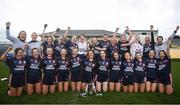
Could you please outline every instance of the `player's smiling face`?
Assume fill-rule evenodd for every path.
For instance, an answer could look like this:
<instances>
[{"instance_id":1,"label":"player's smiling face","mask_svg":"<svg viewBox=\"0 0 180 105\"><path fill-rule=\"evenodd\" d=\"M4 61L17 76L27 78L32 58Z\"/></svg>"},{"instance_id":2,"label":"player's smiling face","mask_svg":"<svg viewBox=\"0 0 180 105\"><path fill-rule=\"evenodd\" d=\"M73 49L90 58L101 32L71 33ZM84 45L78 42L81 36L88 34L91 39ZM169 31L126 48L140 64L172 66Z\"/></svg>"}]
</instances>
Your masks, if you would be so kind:
<instances>
[{"instance_id":1,"label":"player's smiling face","mask_svg":"<svg viewBox=\"0 0 180 105\"><path fill-rule=\"evenodd\" d=\"M130 54L129 53L125 53L125 58L126 60L130 60L131 58Z\"/></svg>"},{"instance_id":2,"label":"player's smiling face","mask_svg":"<svg viewBox=\"0 0 180 105\"><path fill-rule=\"evenodd\" d=\"M101 51L100 54L101 58L104 59L105 59L106 55L104 51Z\"/></svg>"},{"instance_id":3,"label":"player's smiling face","mask_svg":"<svg viewBox=\"0 0 180 105\"><path fill-rule=\"evenodd\" d=\"M67 52L65 49L62 49L61 51L61 55L64 56L66 56Z\"/></svg>"},{"instance_id":4,"label":"player's smiling face","mask_svg":"<svg viewBox=\"0 0 180 105\"><path fill-rule=\"evenodd\" d=\"M89 59L93 59L94 55L92 51L89 51L88 53L88 57Z\"/></svg>"},{"instance_id":5,"label":"player's smiling face","mask_svg":"<svg viewBox=\"0 0 180 105\"><path fill-rule=\"evenodd\" d=\"M84 36L81 35L80 38L80 42L84 42L85 39Z\"/></svg>"},{"instance_id":6,"label":"player's smiling face","mask_svg":"<svg viewBox=\"0 0 180 105\"><path fill-rule=\"evenodd\" d=\"M162 44L163 43L163 39L161 38L157 38L157 42L158 44Z\"/></svg>"},{"instance_id":7,"label":"player's smiling face","mask_svg":"<svg viewBox=\"0 0 180 105\"><path fill-rule=\"evenodd\" d=\"M24 51L23 50L19 50L17 53L16 57L19 59L22 59L24 55Z\"/></svg>"},{"instance_id":8,"label":"player's smiling face","mask_svg":"<svg viewBox=\"0 0 180 105\"><path fill-rule=\"evenodd\" d=\"M152 58L156 57L155 56L155 53L152 49L149 53L149 57Z\"/></svg>"},{"instance_id":9,"label":"player's smiling face","mask_svg":"<svg viewBox=\"0 0 180 105\"><path fill-rule=\"evenodd\" d=\"M48 37L48 44L51 44L53 41L52 37Z\"/></svg>"},{"instance_id":10,"label":"player's smiling face","mask_svg":"<svg viewBox=\"0 0 180 105\"><path fill-rule=\"evenodd\" d=\"M32 52L33 59L34 58L38 58L39 54L39 51L36 49L35 48Z\"/></svg>"},{"instance_id":11,"label":"player's smiling face","mask_svg":"<svg viewBox=\"0 0 180 105\"><path fill-rule=\"evenodd\" d=\"M78 49L73 49L72 53L73 53L74 56L77 56L78 52Z\"/></svg>"},{"instance_id":12,"label":"player's smiling face","mask_svg":"<svg viewBox=\"0 0 180 105\"><path fill-rule=\"evenodd\" d=\"M71 42L72 41L74 43L78 42L77 41L77 37L76 36L72 36Z\"/></svg>"},{"instance_id":13,"label":"player's smiling face","mask_svg":"<svg viewBox=\"0 0 180 105\"><path fill-rule=\"evenodd\" d=\"M151 37L147 36L145 38L145 43L148 44L150 43L150 38Z\"/></svg>"},{"instance_id":14,"label":"player's smiling face","mask_svg":"<svg viewBox=\"0 0 180 105\"><path fill-rule=\"evenodd\" d=\"M117 60L119 59L119 57L118 53L114 53L114 59Z\"/></svg>"},{"instance_id":15,"label":"player's smiling face","mask_svg":"<svg viewBox=\"0 0 180 105\"><path fill-rule=\"evenodd\" d=\"M104 41L108 41L108 36L106 35L104 35Z\"/></svg>"},{"instance_id":16,"label":"player's smiling face","mask_svg":"<svg viewBox=\"0 0 180 105\"><path fill-rule=\"evenodd\" d=\"M25 31L21 31L19 35L19 39L23 40L24 42L26 39L26 32Z\"/></svg>"},{"instance_id":17,"label":"player's smiling face","mask_svg":"<svg viewBox=\"0 0 180 105\"><path fill-rule=\"evenodd\" d=\"M125 35L123 35L121 36L121 40L124 44L126 41L127 40Z\"/></svg>"},{"instance_id":18,"label":"player's smiling face","mask_svg":"<svg viewBox=\"0 0 180 105\"><path fill-rule=\"evenodd\" d=\"M53 52L52 48L47 48L47 54L48 56L52 56Z\"/></svg>"},{"instance_id":19,"label":"player's smiling face","mask_svg":"<svg viewBox=\"0 0 180 105\"><path fill-rule=\"evenodd\" d=\"M160 54L159 55L162 60L165 56L165 53L162 51L158 53Z\"/></svg>"},{"instance_id":20,"label":"player's smiling face","mask_svg":"<svg viewBox=\"0 0 180 105\"><path fill-rule=\"evenodd\" d=\"M97 43L97 39L95 38L93 38L92 41L92 43L96 44Z\"/></svg>"},{"instance_id":21,"label":"player's smiling face","mask_svg":"<svg viewBox=\"0 0 180 105\"><path fill-rule=\"evenodd\" d=\"M37 37L37 33L33 32L31 35L32 40L36 40L38 36Z\"/></svg>"}]
</instances>

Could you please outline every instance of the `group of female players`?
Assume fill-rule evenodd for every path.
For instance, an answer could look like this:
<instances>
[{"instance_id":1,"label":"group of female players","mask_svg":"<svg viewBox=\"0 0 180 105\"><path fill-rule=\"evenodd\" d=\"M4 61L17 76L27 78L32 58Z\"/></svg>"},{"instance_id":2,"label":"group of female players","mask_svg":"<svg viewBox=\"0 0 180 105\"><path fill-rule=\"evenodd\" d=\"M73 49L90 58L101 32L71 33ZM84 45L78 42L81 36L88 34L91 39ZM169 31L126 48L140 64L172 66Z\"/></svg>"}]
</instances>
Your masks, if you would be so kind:
<instances>
[{"instance_id":1,"label":"group of female players","mask_svg":"<svg viewBox=\"0 0 180 105\"><path fill-rule=\"evenodd\" d=\"M129 36L127 40L126 35L122 35L119 42L116 35L118 27L112 37L110 37L106 34L104 35L104 39L98 42L95 37L89 42L85 40L85 35L83 34L77 39L75 35L71 39L67 40L67 35L70 30L70 27L66 30L64 36L60 36L59 40L53 40L53 36L48 36L46 40L43 36L41 41L37 41L38 36L34 31L31 36L33 41L26 42L26 36L27 36L25 31L20 31L18 38L12 37L10 34L10 22L6 22L6 34L7 38L13 43L13 48L9 48L7 50L1 57L1 61L5 61L5 62L9 68L10 73L8 86L10 87L8 95L13 96L22 96L23 90L27 90L27 94L30 95L34 93L41 93L45 95L49 92L52 94L56 91L57 88L58 92L75 91L84 91L87 84L94 83L97 92L117 91L130 92L155 92L158 90L159 93L165 93L171 95L173 91L171 69L171 64L168 51L169 43L180 27L178 25L176 29L166 42L163 42L163 37L158 35L157 39L157 43L154 42L153 26L150 27L151 35L145 37L145 44L141 44L139 37L130 31L126 26ZM44 29L48 26L45 24ZM14 53L10 53L13 49Z\"/></svg>"}]
</instances>

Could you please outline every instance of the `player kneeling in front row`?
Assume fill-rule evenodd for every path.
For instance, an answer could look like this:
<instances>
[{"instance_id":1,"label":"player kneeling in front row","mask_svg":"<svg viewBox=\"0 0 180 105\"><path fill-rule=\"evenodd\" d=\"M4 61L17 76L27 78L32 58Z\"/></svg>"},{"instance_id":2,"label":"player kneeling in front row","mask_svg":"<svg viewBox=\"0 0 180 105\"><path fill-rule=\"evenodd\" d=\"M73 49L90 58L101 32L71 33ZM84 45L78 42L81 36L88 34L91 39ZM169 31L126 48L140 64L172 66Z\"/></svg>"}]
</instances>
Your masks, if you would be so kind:
<instances>
[{"instance_id":1,"label":"player kneeling in front row","mask_svg":"<svg viewBox=\"0 0 180 105\"><path fill-rule=\"evenodd\" d=\"M42 75L41 70L41 60L39 50L37 48L33 48L32 51L32 56L27 58L27 93L28 95L32 95L34 92L34 91L39 94L41 93L41 73Z\"/></svg>"},{"instance_id":2,"label":"player kneeling in front row","mask_svg":"<svg viewBox=\"0 0 180 105\"><path fill-rule=\"evenodd\" d=\"M6 58L6 54L2 54L5 56L1 57L2 62L3 61L6 61L6 63L8 66L11 72L11 77L9 81L10 81L10 94L7 95L12 96L21 96L23 92L23 88L25 85L25 74L26 66L27 64L25 59L24 50L21 48L16 48L14 52L14 57L10 58Z\"/></svg>"},{"instance_id":3,"label":"player kneeling in front row","mask_svg":"<svg viewBox=\"0 0 180 105\"><path fill-rule=\"evenodd\" d=\"M70 60L70 71L71 83L71 87L72 91L80 91L81 89L81 73L83 68L82 67L82 62L83 64L82 60L78 55L78 49L77 48L73 48L72 50L72 54Z\"/></svg>"},{"instance_id":4,"label":"player kneeling in front row","mask_svg":"<svg viewBox=\"0 0 180 105\"><path fill-rule=\"evenodd\" d=\"M82 76L82 88L85 89L85 92L80 94L81 96L85 97L87 96L89 92L93 92L97 95L98 95L96 91L95 85L94 84L94 80L97 67L97 64L95 60L94 61L94 57L93 50L92 52L91 50L87 52L87 57L84 62L84 68Z\"/></svg>"},{"instance_id":5,"label":"player kneeling in front row","mask_svg":"<svg viewBox=\"0 0 180 105\"><path fill-rule=\"evenodd\" d=\"M138 92L140 89L140 91L142 94L145 90L145 64L142 58L143 58L141 53L137 53L135 54L134 65L134 92Z\"/></svg>"},{"instance_id":6,"label":"player kneeling in front row","mask_svg":"<svg viewBox=\"0 0 180 105\"><path fill-rule=\"evenodd\" d=\"M158 78L158 87L159 93L164 93L164 91L167 95L171 95L173 93L173 89L171 81L171 65L170 67L171 63L170 60L167 55L165 51L163 50L162 49L159 53L159 57L160 57L158 60L158 74L157 72Z\"/></svg>"},{"instance_id":7,"label":"player kneeling in front row","mask_svg":"<svg viewBox=\"0 0 180 105\"><path fill-rule=\"evenodd\" d=\"M126 52L125 55L125 61L122 62L123 77L123 92L126 92L124 93L128 92L132 93L133 91L133 85L134 73L134 69L133 71L134 67L134 64L131 58L131 54L128 52Z\"/></svg>"},{"instance_id":8,"label":"player kneeling in front row","mask_svg":"<svg viewBox=\"0 0 180 105\"><path fill-rule=\"evenodd\" d=\"M109 87L110 91L114 91L114 88L118 93L121 89L121 84L123 73L121 68L121 64L120 57L118 53L118 52L115 51L114 53L113 51L112 58L110 65L110 70L109 83Z\"/></svg>"},{"instance_id":9,"label":"player kneeling in front row","mask_svg":"<svg viewBox=\"0 0 180 105\"><path fill-rule=\"evenodd\" d=\"M97 69L98 69L97 73L97 77L96 86L97 92L101 92L102 89L104 91L102 92L107 92L108 88L108 79L109 65L109 60L107 59L105 51L100 51L100 59L98 60L97 67L98 65Z\"/></svg>"},{"instance_id":10,"label":"player kneeling in front row","mask_svg":"<svg viewBox=\"0 0 180 105\"><path fill-rule=\"evenodd\" d=\"M66 49L62 48L64 49L61 49L60 56L57 60L57 67L58 71L57 75L58 87L58 91L61 92L64 90L66 93L68 90L69 84L68 80L70 79L68 79L69 67L70 64L67 56L67 52Z\"/></svg>"},{"instance_id":11,"label":"player kneeling in front row","mask_svg":"<svg viewBox=\"0 0 180 105\"><path fill-rule=\"evenodd\" d=\"M54 51L53 53L53 49L52 47L48 47L46 52L47 54L47 56L42 59L43 74L42 77L42 92L45 96L48 92L49 90L52 95L55 91L56 73L57 74L56 68L57 62L56 64L56 60L53 55Z\"/></svg>"}]
</instances>

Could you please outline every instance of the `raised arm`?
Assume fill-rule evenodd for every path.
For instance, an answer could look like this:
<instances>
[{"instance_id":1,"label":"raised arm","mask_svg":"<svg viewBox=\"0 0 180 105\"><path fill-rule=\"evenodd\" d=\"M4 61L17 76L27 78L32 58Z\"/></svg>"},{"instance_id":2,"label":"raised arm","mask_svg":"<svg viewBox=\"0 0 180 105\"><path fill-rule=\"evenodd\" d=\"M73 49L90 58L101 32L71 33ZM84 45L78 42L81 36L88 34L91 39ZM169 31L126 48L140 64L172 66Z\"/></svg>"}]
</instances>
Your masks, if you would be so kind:
<instances>
[{"instance_id":1,"label":"raised arm","mask_svg":"<svg viewBox=\"0 0 180 105\"><path fill-rule=\"evenodd\" d=\"M11 23L9 22L7 22L6 25L6 38L12 42L14 42L12 43L16 42L17 38L14 37L10 35L10 27Z\"/></svg>"},{"instance_id":2,"label":"raised arm","mask_svg":"<svg viewBox=\"0 0 180 105\"><path fill-rule=\"evenodd\" d=\"M0 58L0 61L5 61L7 56L7 53L11 51L12 49L10 46L2 55Z\"/></svg>"},{"instance_id":3,"label":"raised arm","mask_svg":"<svg viewBox=\"0 0 180 105\"><path fill-rule=\"evenodd\" d=\"M154 51L155 47L154 49L155 43L154 38L154 34L153 30L154 26L152 25L150 25L151 38L151 43Z\"/></svg>"},{"instance_id":4,"label":"raised arm","mask_svg":"<svg viewBox=\"0 0 180 105\"><path fill-rule=\"evenodd\" d=\"M137 37L133 34L132 33L131 38L129 42L129 46L130 45L135 42L135 37Z\"/></svg>"},{"instance_id":5,"label":"raised arm","mask_svg":"<svg viewBox=\"0 0 180 105\"><path fill-rule=\"evenodd\" d=\"M71 27L68 27L65 32L63 36L66 40L69 30L70 32Z\"/></svg>"},{"instance_id":6,"label":"raised arm","mask_svg":"<svg viewBox=\"0 0 180 105\"><path fill-rule=\"evenodd\" d=\"M173 35L168 36L170 37L167 39L171 41L176 34L179 29L179 25L177 25L176 28L172 34Z\"/></svg>"},{"instance_id":7,"label":"raised arm","mask_svg":"<svg viewBox=\"0 0 180 105\"><path fill-rule=\"evenodd\" d=\"M168 45L167 52L168 57L170 58L170 45L172 41L172 40L176 34L179 29L179 25L178 25L171 36L170 35L167 41L166 39L165 43Z\"/></svg>"},{"instance_id":8,"label":"raised arm","mask_svg":"<svg viewBox=\"0 0 180 105\"><path fill-rule=\"evenodd\" d=\"M117 33L119 29L120 28L116 28L115 32L113 33L113 37L116 38L117 38Z\"/></svg>"},{"instance_id":9,"label":"raised arm","mask_svg":"<svg viewBox=\"0 0 180 105\"><path fill-rule=\"evenodd\" d=\"M167 40L163 43L170 44L173 38L176 34L179 29L179 24L174 31L168 38L168 40Z\"/></svg>"},{"instance_id":10,"label":"raised arm","mask_svg":"<svg viewBox=\"0 0 180 105\"><path fill-rule=\"evenodd\" d=\"M48 25L49 24L44 24L44 26L42 34L42 38L41 39L43 43L45 40L45 34L44 33Z\"/></svg>"},{"instance_id":11,"label":"raised arm","mask_svg":"<svg viewBox=\"0 0 180 105\"><path fill-rule=\"evenodd\" d=\"M127 32L128 30L129 36L128 40L129 42L132 38L132 33L129 28L130 27L126 26Z\"/></svg>"}]
</instances>

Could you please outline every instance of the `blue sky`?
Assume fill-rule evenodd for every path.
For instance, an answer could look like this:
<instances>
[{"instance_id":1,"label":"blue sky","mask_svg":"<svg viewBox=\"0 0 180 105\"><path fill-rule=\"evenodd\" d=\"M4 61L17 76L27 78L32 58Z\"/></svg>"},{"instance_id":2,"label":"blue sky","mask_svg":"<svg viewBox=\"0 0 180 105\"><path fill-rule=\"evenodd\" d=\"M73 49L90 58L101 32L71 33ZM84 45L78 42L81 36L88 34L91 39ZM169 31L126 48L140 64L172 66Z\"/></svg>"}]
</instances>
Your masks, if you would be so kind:
<instances>
[{"instance_id":1,"label":"blue sky","mask_svg":"<svg viewBox=\"0 0 180 105\"><path fill-rule=\"evenodd\" d=\"M120 32L122 32L126 29L124 28L127 24L131 29L149 29L149 25L152 24L155 26L155 29L160 29L159 34L167 38L167 36L171 34L176 25L180 24L180 9L178 4L180 4L180 0L0 0L0 37L4 39L5 31L5 25L6 21L11 21L12 25L11 31L12 35L16 37L18 35L19 31L23 30L27 31L28 37L28 42L30 39L30 34L35 31L35 32L40 33L42 32L43 24L46 23L48 24L47 32L54 31L58 26L62 29L66 29L66 27L70 26L74 29L103 29L107 30L114 31L116 27L120 28Z\"/></svg>"}]
</instances>

